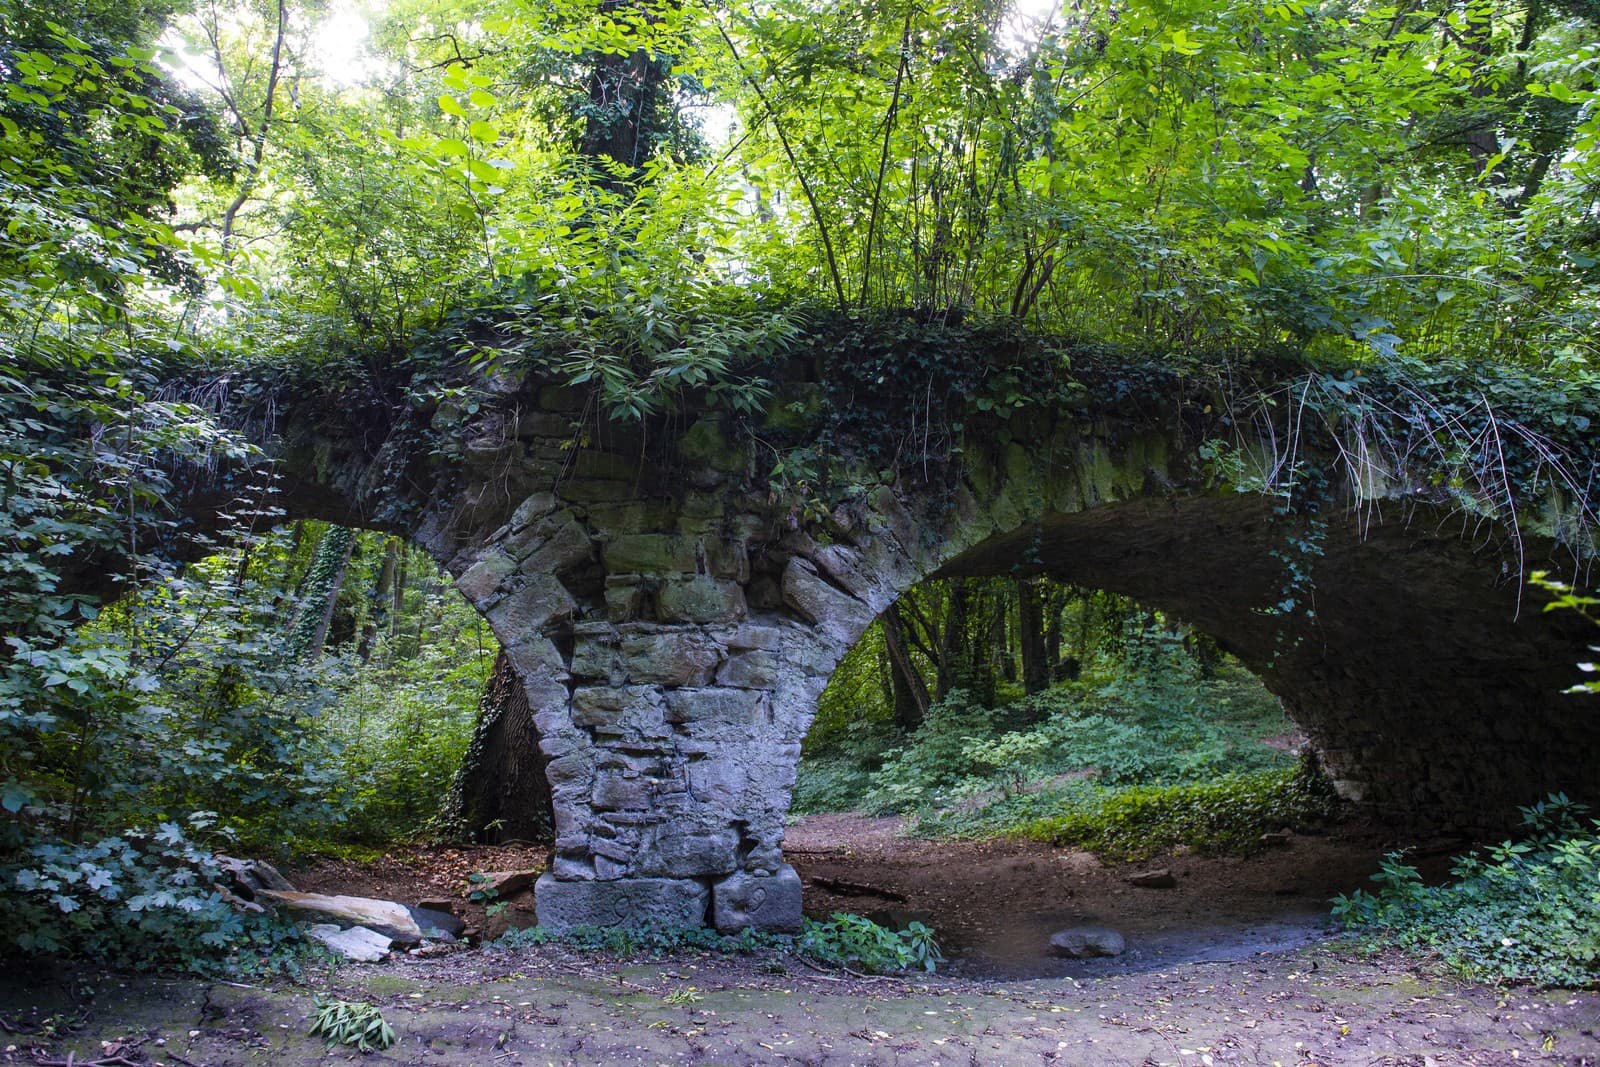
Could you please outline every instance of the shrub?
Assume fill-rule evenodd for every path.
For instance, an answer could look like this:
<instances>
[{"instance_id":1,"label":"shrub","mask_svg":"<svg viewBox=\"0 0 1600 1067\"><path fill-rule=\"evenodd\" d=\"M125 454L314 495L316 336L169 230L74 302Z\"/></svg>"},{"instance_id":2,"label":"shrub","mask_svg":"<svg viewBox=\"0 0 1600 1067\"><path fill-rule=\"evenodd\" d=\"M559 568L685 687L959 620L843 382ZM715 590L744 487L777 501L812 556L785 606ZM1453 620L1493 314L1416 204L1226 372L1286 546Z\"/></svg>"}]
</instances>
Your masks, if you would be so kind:
<instances>
[{"instance_id":1,"label":"shrub","mask_svg":"<svg viewBox=\"0 0 1600 1067\"><path fill-rule=\"evenodd\" d=\"M162 823L153 830L134 829L90 843L39 843L13 856L0 872L7 893L8 921L0 927L0 955L71 955L133 968L179 968L207 975L295 969L295 956L303 943L296 928L270 914L241 909L217 887L224 879L211 850L190 836L210 829L210 813L196 813L187 829L175 822Z\"/></svg>"},{"instance_id":2,"label":"shrub","mask_svg":"<svg viewBox=\"0 0 1600 1067\"><path fill-rule=\"evenodd\" d=\"M847 913L834 913L826 924L807 919L796 945L798 951L824 963L870 973L886 973L913 970L932 972L944 958L930 929L920 922L913 922L904 930L895 932L861 916Z\"/></svg>"},{"instance_id":3,"label":"shrub","mask_svg":"<svg viewBox=\"0 0 1600 1067\"><path fill-rule=\"evenodd\" d=\"M1408 951L1434 951L1451 968L1472 978L1535 983L1540 985L1588 987L1600 983L1600 820L1583 825L1586 808L1559 794L1522 811L1531 835L1519 842L1506 841L1456 860L1453 884L1424 886L1417 869L1404 863L1404 853L1389 853L1373 880L1380 885L1376 893L1359 890L1334 900L1334 917L1350 926L1383 934Z\"/></svg>"}]
</instances>

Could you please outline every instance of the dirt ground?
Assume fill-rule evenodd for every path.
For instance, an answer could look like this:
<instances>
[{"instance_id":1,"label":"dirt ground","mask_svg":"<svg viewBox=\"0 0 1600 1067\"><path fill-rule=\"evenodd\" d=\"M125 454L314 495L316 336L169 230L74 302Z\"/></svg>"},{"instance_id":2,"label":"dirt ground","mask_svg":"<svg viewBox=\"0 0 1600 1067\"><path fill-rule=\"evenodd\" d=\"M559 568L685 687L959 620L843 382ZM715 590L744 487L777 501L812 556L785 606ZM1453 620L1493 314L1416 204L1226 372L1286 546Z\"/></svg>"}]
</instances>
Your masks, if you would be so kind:
<instances>
[{"instance_id":1,"label":"dirt ground","mask_svg":"<svg viewBox=\"0 0 1600 1067\"><path fill-rule=\"evenodd\" d=\"M1326 897L1362 884L1389 842L1359 833L1299 838L1255 857L1224 859L1179 855L1134 868L1108 868L1081 854L1015 842L927 842L897 837L890 821L828 815L793 827L787 848L806 881L808 911L900 909L929 917L953 960L947 972L930 978L874 979L820 972L788 954L736 957L688 952L650 961L558 947L465 949L437 958L406 957L309 973L298 983L235 984L57 971L8 969L0 979L0 1063L115 1067L341 1063L471 1065L663 1064L684 1065L1097 1065L1435 1067L1529 1063L1600 1067L1600 993L1485 988L1438 976L1417 962L1326 936ZM543 850L514 848L401 853L356 870L329 862L290 874L303 888L377 894L403 900L460 895L466 871L523 866ZM383 1054L328 1048L305 1034L317 992L376 1004L396 1030L399 1043ZM1128 940L1123 957L1083 962L1052 960L1044 951L1051 930L1086 922L1112 926ZM1138 889L1126 882L1132 870L1161 866L1176 876L1174 889Z\"/></svg>"}]
</instances>

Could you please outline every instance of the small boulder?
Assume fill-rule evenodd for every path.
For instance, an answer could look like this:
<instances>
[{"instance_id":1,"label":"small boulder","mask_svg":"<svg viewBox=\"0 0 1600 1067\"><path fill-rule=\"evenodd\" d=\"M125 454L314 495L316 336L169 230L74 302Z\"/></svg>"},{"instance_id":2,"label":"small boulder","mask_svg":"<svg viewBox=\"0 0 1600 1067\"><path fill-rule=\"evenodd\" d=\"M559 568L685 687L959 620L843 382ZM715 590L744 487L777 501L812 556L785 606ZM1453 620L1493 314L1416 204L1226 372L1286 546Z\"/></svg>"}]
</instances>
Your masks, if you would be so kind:
<instances>
[{"instance_id":1,"label":"small boulder","mask_svg":"<svg viewBox=\"0 0 1600 1067\"><path fill-rule=\"evenodd\" d=\"M1286 831L1261 833L1258 840L1262 845L1272 847L1288 847L1291 842L1291 834Z\"/></svg>"},{"instance_id":2,"label":"small boulder","mask_svg":"<svg viewBox=\"0 0 1600 1067\"><path fill-rule=\"evenodd\" d=\"M1168 889L1176 886L1176 879L1169 868L1160 868L1134 873L1127 878L1128 882L1135 887L1154 889Z\"/></svg>"},{"instance_id":3,"label":"small boulder","mask_svg":"<svg viewBox=\"0 0 1600 1067\"><path fill-rule=\"evenodd\" d=\"M417 907L423 909L454 915L460 902L449 898L430 898L418 901Z\"/></svg>"},{"instance_id":4,"label":"small boulder","mask_svg":"<svg viewBox=\"0 0 1600 1067\"><path fill-rule=\"evenodd\" d=\"M1068 928L1054 934L1049 938L1052 955L1076 959L1099 957L1112 957L1120 955L1126 950L1123 936L1110 928L1091 927Z\"/></svg>"},{"instance_id":5,"label":"small boulder","mask_svg":"<svg viewBox=\"0 0 1600 1067\"><path fill-rule=\"evenodd\" d=\"M357 926L345 929L333 924L316 924L308 927L306 932L346 959L357 962L375 962L385 958L392 946L391 939L365 927Z\"/></svg>"},{"instance_id":6,"label":"small boulder","mask_svg":"<svg viewBox=\"0 0 1600 1067\"><path fill-rule=\"evenodd\" d=\"M480 872L484 881L472 883L472 891L482 893L493 892L500 900L533 886L541 874L539 870L523 870Z\"/></svg>"}]
</instances>

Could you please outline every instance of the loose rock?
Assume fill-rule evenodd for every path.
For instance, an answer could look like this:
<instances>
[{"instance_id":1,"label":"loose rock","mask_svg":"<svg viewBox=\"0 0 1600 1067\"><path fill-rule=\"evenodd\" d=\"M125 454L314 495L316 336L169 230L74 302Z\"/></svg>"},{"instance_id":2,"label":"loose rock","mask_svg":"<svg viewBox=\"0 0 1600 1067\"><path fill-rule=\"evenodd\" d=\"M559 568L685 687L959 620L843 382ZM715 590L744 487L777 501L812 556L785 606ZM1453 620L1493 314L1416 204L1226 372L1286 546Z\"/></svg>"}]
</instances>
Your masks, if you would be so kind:
<instances>
[{"instance_id":1,"label":"loose rock","mask_svg":"<svg viewBox=\"0 0 1600 1067\"><path fill-rule=\"evenodd\" d=\"M1115 957L1122 954L1126 950L1123 936L1110 928L1090 927L1080 927L1062 930L1051 936L1050 943L1052 954L1069 958Z\"/></svg>"},{"instance_id":2,"label":"loose rock","mask_svg":"<svg viewBox=\"0 0 1600 1067\"><path fill-rule=\"evenodd\" d=\"M1128 877L1128 881L1131 885L1142 888L1159 889L1168 889L1176 886L1176 879L1169 868L1161 868L1136 873Z\"/></svg>"},{"instance_id":3,"label":"loose rock","mask_svg":"<svg viewBox=\"0 0 1600 1067\"><path fill-rule=\"evenodd\" d=\"M423 939L423 932L407 907L395 902L359 897L263 890L259 895L262 901L277 904L299 918L348 928L362 926L406 945L415 944Z\"/></svg>"},{"instance_id":4,"label":"loose rock","mask_svg":"<svg viewBox=\"0 0 1600 1067\"><path fill-rule=\"evenodd\" d=\"M320 941L348 960L359 962L375 962L384 958L389 952L393 943L391 939L363 926L357 926L345 929L333 924L315 924L307 928L308 935Z\"/></svg>"}]
</instances>

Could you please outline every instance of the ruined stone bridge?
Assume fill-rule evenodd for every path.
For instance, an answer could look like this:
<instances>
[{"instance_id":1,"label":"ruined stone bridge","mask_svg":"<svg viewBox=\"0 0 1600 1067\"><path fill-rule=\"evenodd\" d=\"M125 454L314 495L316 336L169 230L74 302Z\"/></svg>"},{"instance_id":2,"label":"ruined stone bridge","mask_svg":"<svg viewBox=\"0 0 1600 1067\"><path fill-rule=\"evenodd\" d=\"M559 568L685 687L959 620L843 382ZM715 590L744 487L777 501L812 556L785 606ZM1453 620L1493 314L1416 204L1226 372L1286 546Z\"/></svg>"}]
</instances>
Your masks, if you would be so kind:
<instances>
[{"instance_id":1,"label":"ruined stone bridge","mask_svg":"<svg viewBox=\"0 0 1600 1067\"><path fill-rule=\"evenodd\" d=\"M1264 479L1281 448L1238 428L1232 476L1201 451L1216 427L1197 426L1201 405L1177 394L1137 405L1088 403L1063 416L1020 403L1010 415L969 411L941 462L852 472L860 491L819 502L772 490L770 454L814 445L820 431L817 376L802 369L779 381L771 416L741 420L708 408L634 425L596 419L590 396L532 378L490 380L475 414L445 404L430 410L431 462L391 426L376 431L346 410L286 421L278 447L288 512L404 530L440 560L492 627L523 680L555 805L553 864L537 886L538 920L549 926L654 922L796 930L801 887L782 851L799 750L832 670L877 615L914 584L933 576L1043 574L1132 596L1206 631L1263 678L1311 740L1341 792L1379 818L1473 831L1514 823L1516 807L1557 789L1596 801L1600 713L1568 694L1588 632L1571 614L1543 615L1524 599L1523 575L1555 550L1529 533L1518 550L1495 524L1443 505L1379 461L1336 486L1311 549L1296 561L1288 547L1307 530L1272 494L1240 491L1238 472L1255 464ZM1290 586L1298 609L1277 613Z\"/></svg>"}]
</instances>

